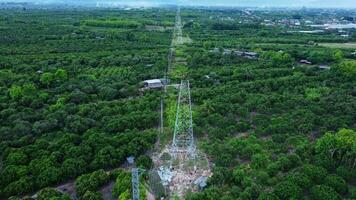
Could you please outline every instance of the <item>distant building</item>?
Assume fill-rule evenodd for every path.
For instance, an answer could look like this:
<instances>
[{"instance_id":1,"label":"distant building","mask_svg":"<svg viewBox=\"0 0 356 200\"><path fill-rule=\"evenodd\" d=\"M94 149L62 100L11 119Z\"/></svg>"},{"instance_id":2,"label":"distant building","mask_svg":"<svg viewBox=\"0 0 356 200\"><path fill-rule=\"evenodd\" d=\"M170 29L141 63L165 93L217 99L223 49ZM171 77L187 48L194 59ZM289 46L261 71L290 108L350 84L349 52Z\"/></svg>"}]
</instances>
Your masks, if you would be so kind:
<instances>
[{"instance_id":1,"label":"distant building","mask_svg":"<svg viewBox=\"0 0 356 200\"><path fill-rule=\"evenodd\" d=\"M258 57L258 53L254 52L242 51L237 50L223 49L222 54L223 55L233 55L237 57L244 57L250 59L257 59ZM219 49L217 48L214 49L209 51L212 53L221 53Z\"/></svg>"},{"instance_id":2,"label":"distant building","mask_svg":"<svg viewBox=\"0 0 356 200\"><path fill-rule=\"evenodd\" d=\"M244 52L244 54L245 56L256 57L258 56L258 53L254 52Z\"/></svg>"},{"instance_id":3,"label":"distant building","mask_svg":"<svg viewBox=\"0 0 356 200\"><path fill-rule=\"evenodd\" d=\"M304 60L300 60L299 63L302 64L310 65L313 63L307 60L303 59Z\"/></svg>"},{"instance_id":4,"label":"distant building","mask_svg":"<svg viewBox=\"0 0 356 200\"><path fill-rule=\"evenodd\" d=\"M243 56L244 52L240 51L233 51L233 54L236 56Z\"/></svg>"},{"instance_id":5,"label":"distant building","mask_svg":"<svg viewBox=\"0 0 356 200\"><path fill-rule=\"evenodd\" d=\"M162 88L163 86L163 84L161 80L159 79L151 79L153 80L148 80L144 81L144 87L149 89L153 89Z\"/></svg>"}]
</instances>

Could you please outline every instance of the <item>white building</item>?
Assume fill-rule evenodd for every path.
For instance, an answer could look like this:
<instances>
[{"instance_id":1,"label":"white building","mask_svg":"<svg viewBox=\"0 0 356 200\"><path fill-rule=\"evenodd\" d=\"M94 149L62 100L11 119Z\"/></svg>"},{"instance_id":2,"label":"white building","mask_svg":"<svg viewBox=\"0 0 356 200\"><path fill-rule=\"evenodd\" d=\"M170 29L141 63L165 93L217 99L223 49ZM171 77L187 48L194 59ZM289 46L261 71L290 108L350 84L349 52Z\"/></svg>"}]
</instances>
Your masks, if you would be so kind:
<instances>
[{"instance_id":1,"label":"white building","mask_svg":"<svg viewBox=\"0 0 356 200\"><path fill-rule=\"evenodd\" d=\"M159 79L153 79L151 80L145 80L144 83L144 87L147 88L151 89L162 88L163 86L163 84L161 80Z\"/></svg>"}]
</instances>

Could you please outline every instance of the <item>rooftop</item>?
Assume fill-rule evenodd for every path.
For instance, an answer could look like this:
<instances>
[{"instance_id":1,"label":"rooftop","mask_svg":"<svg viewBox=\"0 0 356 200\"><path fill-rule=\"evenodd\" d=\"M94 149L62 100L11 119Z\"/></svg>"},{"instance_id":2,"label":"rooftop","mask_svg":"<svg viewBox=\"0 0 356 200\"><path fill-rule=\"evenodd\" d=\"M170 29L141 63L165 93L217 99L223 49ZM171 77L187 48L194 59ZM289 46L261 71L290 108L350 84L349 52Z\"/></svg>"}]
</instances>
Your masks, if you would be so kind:
<instances>
[{"instance_id":1,"label":"rooftop","mask_svg":"<svg viewBox=\"0 0 356 200\"><path fill-rule=\"evenodd\" d=\"M161 80L159 79L153 79L149 80L145 80L144 82L149 84L160 83L161 83Z\"/></svg>"}]
</instances>

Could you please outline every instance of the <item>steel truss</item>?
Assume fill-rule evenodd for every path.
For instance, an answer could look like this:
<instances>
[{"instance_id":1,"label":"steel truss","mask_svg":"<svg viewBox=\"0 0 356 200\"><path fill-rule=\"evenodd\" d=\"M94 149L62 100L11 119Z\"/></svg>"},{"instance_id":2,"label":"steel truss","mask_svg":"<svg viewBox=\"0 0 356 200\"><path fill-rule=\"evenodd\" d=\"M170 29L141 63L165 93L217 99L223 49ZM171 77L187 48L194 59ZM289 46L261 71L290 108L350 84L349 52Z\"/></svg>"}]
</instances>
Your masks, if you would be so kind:
<instances>
[{"instance_id":1,"label":"steel truss","mask_svg":"<svg viewBox=\"0 0 356 200\"><path fill-rule=\"evenodd\" d=\"M195 146L193 132L192 114L191 103L190 88L188 80L182 80L181 82L177 106L176 119L175 124L173 141L171 151L172 149L173 154L182 153L186 153L190 157L194 157L196 148Z\"/></svg>"},{"instance_id":2,"label":"steel truss","mask_svg":"<svg viewBox=\"0 0 356 200\"><path fill-rule=\"evenodd\" d=\"M132 168L132 200L140 200L139 181L139 169L137 168Z\"/></svg>"}]
</instances>

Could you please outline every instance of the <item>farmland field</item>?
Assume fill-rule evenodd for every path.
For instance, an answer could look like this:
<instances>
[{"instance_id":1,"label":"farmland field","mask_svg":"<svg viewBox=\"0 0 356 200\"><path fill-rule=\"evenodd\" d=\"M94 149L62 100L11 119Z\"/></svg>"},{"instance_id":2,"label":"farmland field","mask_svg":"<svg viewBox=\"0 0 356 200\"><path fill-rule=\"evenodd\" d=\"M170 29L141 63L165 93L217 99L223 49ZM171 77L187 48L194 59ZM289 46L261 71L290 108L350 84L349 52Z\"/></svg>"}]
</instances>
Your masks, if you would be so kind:
<instances>
[{"instance_id":1,"label":"farmland field","mask_svg":"<svg viewBox=\"0 0 356 200\"><path fill-rule=\"evenodd\" d=\"M331 48L344 48L355 49L356 51L356 43L319 43L318 45Z\"/></svg>"}]
</instances>

